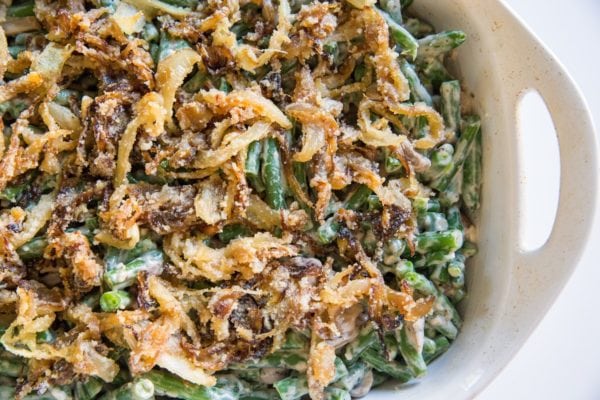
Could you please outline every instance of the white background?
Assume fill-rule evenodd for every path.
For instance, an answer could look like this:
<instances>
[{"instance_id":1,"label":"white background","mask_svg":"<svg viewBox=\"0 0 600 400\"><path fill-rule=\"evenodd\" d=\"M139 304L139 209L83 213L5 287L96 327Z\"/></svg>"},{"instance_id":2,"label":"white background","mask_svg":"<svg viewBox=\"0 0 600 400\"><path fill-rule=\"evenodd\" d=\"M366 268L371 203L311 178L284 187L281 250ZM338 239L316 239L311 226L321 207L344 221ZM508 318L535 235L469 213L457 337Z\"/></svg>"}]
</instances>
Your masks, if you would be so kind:
<instances>
[{"instance_id":1,"label":"white background","mask_svg":"<svg viewBox=\"0 0 600 400\"><path fill-rule=\"evenodd\" d=\"M479 396L477 400L536 399L600 400L600 217L597 213L591 239L580 264L570 281L548 314L515 358L492 384ZM551 50L566 67L586 97L598 133L600 126L600 0L504 0ZM535 115L528 118L536 118L542 126L543 115ZM576 130L577 121L573 121L573 129Z\"/></svg>"}]
</instances>

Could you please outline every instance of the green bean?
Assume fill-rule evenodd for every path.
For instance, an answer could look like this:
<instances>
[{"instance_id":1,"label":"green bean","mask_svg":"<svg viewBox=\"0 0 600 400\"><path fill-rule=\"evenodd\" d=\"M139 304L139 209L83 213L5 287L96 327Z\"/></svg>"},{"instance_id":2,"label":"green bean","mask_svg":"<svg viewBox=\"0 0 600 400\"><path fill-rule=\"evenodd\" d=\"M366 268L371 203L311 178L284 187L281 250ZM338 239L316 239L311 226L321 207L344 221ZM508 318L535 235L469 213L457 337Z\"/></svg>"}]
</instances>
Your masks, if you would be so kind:
<instances>
[{"instance_id":1,"label":"green bean","mask_svg":"<svg viewBox=\"0 0 600 400\"><path fill-rule=\"evenodd\" d=\"M161 270L163 265L163 253L158 250L151 250L139 257L125 264L121 263L115 266L111 269L107 269L104 274L104 280L110 289L122 289L132 285L134 283L138 273L142 271L157 272Z\"/></svg>"},{"instance_id":2,"label":"green bean","mask_svg":"<svg viewBox=\"0 0 600 400\"><path fill-rule=\"evenodd\" d=\"M418 253L425 254L429 252L441 251L452 252L456 251L462 246L463 240L463 233L459 230L454 229L442 232L427 232L416 235L415 242L415 248Z\"/></svg>"},{"instance_id":3,"label":"green bean","mask_svg":"<svg viewBox=\"0 0 600 400\"><path fill-rule=\"evenodd\" d=\"M429 252L425 254L420 255L416 255L413 260L415 268L420 268L431 267L444 264L453 259L454 257L454 253L443 250L441 251L435 251Z\"/></svg>"},{"instance_id":4,"label":"green bean","mask_svg":"<svg viewBox=\"0 0 600 400\"><path fill-rule=\"evenodd\" d=\"M449 283L451 278L448 273L447 264L437 264L430 275L431 281L435 283L438 287L445 284Z\"/></svg>"},{"instance_id":5,"label":"green bean","mask_svg":"<svg viewBox=\"0 0 600 400\"><path fill-rule=\"evenodd\" d=\"M442 192L447 188L454 177L461 167L462 167L468 152L480 130L480 121L478 116L468 116L464 118L463 123L462 133L458 141L453 155L452 166L447 172L441 175L431 182L430 186L439 191Z\"/></svg>"},{"instance_id":6,"label":"green bean","mask_svg":"<svg viewBox=\"0 0 600 400\"><path fill-rule=\"evenodd\" d=\"M244 237L251 236L252 232L247 226L240 224L234 224L230 225L226 225L223 229L218 235L220 240L224 243L228 243L232 240L240 237Z\"/></svg>"},{"instance_id":7,"label":"green bean","mask_svg":"<svg viewBox=\"0 0 600 400\"><path fill-rule=\"evenodd\" d=\"M431 58L437 58L444 55L453 49L461 45L466 39L465 33L461 31L445 31L430 35L418 40L418 53L417 57L421 60Z\"/></svg>"},{"instance_id":8,"label":"green bean","mask_svg":"<svg viewBox=\"0 0 600 400\"><path fill-rule=\"evenodd\" d=\"M379 338L376 332L371 325L367 325L361 329L357 338L345 347L344 358L351 364L355 362L368 348L375 346L379 344Z\"/></svg>"},{"instance_id":9,"label":"green bean","mask_svg":"<svg viewBox=\"0 0 600 400\"><path fill-rule=\"evenodd\" d=\"M254 141L249 145L245 162L245 172L247 176L252 178L256 178L260 176L260 164L262 149L262 143L259 141Z\"/></svg>"},{"instance_id":10,"label":"green bean","mask_svg":"<svg viewBox=\"0 0 600 400\"><path fill-rule=\"evenodd\" d=\"M43 255L44 251L48 244L46 237L36 237L22 246L17 249L17 253L23 261L28 261L41 258Z\"/></svg>"},{"instance_id":11,"label":"green bean","mask_svg":"<svg viewBox=\"0 0 600 400\"><path fill-rule=\"evenodd\" d=\"M398 24L403 24L402 7L400 0L379 0L379 4L382 10L388 13L393 20Z\"/></svg>"},{"instance_id":12,"label":"green bean","mask_svg":"<svg viewBox=\"0 0 600 400\"><path fill-rule=\"evenodd\" d=\"M427 211L432 212L441 212L441 206L439 200L434 198L430 198L428 201L427 206Z\"/></svg>"},{"instance_id":13,"label":"green bean","mask_svg":"<svg viewBox=\"0 0 600 400\"><path fill-rule=\"evenodd\" d=\"M198 5L199 1L197 0L161 0L162 2L176 6L181 7L185 7L194 8Z\"/></svg>"},{"instance_id":14,"label":"green bean","mask_svg":"<svg viewBox=\"0 0 600 400\"><path fill-rule=\"evenodd\" d=\"M81 98L81 94L79 91L67 89L63 89L57 94L53 101L58 104L64 106L69 106L71 101L74 100L78 100Z\"/></svg>"},{"instance_id":15,"label":"green bean","mask_svg":"<svg viewBox=\"0 0 600 400\"><path fill-rule=\"evenodd\" d=\"M481 131L478 131L471 147L467 154L463 167L462 186L462 198L463 202L471 217L479 207L480 203L481 170L481 153L482 149L481 138Z\"/></svg>"},{"instance_id":16,"label":"green bean","mask_svg":"<svg viewBox=\"0 0 600 400\"><path fill-rule=\"evenodd\" d=\"M403 27L394 20L387 12L377 9L377 10L387 23L391 37L398 46L402 49L401 54L407 56L413 60L417 57L419 44L417 40Z\"/></svg>"},{"instance_id":17,"label":"green bean","mask_svg":"<svg viewBox=\"0 0 600 400\"><path fill-rule=\"evenodd\" d=\"M29 102L24 100L20 98L15 98L0 104L0 116L7 114L13 119L17 119L22 112L30 106ZM3 193L11 190L9 186L3 192ZM25 185L17 185L14 187L20 187L25 188Z\"/></svg>"},{"instance_id":18,"label":"green bean","mask_svg":"<svg viewBox=\"0 0 600 400\"><path fill-rule=\"evenodd\" d=\"M395 275L397 279L401 279L409 272L414 272L414 266L412 262L407 260L401 260L392 266L386 266L382 269L384 273L391 273Z\"/></svg>"},{"instance_id":19,"label":"green bean","mask_svg":"<svg viewBox=\"0 0 600 400\"><path fill-rule=\"evenodd\" d=\"M36 334L36 339L37 343L52 343L56 340L56 336L53 332L52 330L47 329Z\"/></svg>"},{"instance_id":20,"label":"green bean","mask_svg":"<svg viewBox=\"0 0 600 400\"><path fill-rule=\"evenodd\" d=\"M374 211L381 210L382 208L382 204L377 195L373 194L368 196L367 201L367 207L369 211Z\"/></svg>"},{"instance_id":21,"label":"green bean","mask_svg":"<svg viewBox=\"0 0 600 400\"><path fill-rule=\"evenodd\" d=\"M278 210L286 207L284 182L282 173L283 171L282 163L276 139L272 138L267 138L263 144L262 165L262 176L266 189L266 203L272 208Z\"/></svg>"},{"instance_id":22,"label":"green bean","mask_svg":"<svg viewBox=\"0 0 600 400\"><path fill-rule=\"evenodd\" d=\"M307 380L305 376L300 376L298 377L292 376L281 380L277 382L273 385L282 400L293 400L298 399L308 394L308 385Z\"/></svg>"},{"instance_id":23,"label":"green bean","mask_svg":"<svg viewBox=\"0 0 600 400\"><path fill-rule=\"evenodd\" d=\"M351 396L349 392L343 389L332 387L327 387L324 393L324 399L329 400L351 400Z\"/></svg>"},{"instance_id":24,"label":"green bean","mask_svg":"<svg viewBox=\"0 0 600 400\"><path fill-rule=\"evenodd\" d=\"M156 43L152 42L149 46L149 51L152 59L154 63L154 65L157 65L159 61L160 51L160 45Z\"/></svg>"},{"instance_id":25,"label":"green bean","mask_svg":"<svg viewBox=\"0 0 600 400\"><path fill-rule=\"evenodd\" d=\"M384 252L383 263L387 265L393 265L399 262L402 255L406 248L406 242L400 239L394 238L388 241L384 246Z\"/></svg>"},{"instance_id":26,"label":"green bean","mask_svg":"<svg viewBox=\"0 0 600 400\"><path fill-rule=\"evenodd\" d=\"M24 359L16 357L11 354L6 352L2 352L0 359L0 375L14 378L23 377L26 373L26 364L24 363Z\"/></svg>"},{"instance_id":27,"label":"green bean","mask_svg":"<svg viewBox=\"0 0 600 400\"><path fill-rule=\"evenodd\" d=\"M433 104L432 98L427 90L423 85L420 80L414 68L408 61L402 59L398 62L400 62L400 67L403 74L406 78L409 84L411 94L413 102L423 102L430 106L434 105Z\"/></svg>"},{"instance_id":28,"label":"green bean","mask_svg":"<svg viewBox=\"0 0 600 400\"><path fill-rule=\"evenodd\" d=\"M143 39L147 41L148 43L152 42L156 42L160 41L160 35L159 31L156 27L152 22L147 22L144 26L141 34Z\"/></svg>"},{"instance_id":29,"label":"green bean","mask_svg":"<svg viewBox=\"0 0 600 400\"><path fill-rule=\"evenodd\" d=\"M432 91L436 91L440 86L443 82L455 79L449 74L444 65L440 60L436 59L427 59L429 60L424 60L417 64L421 75L421 80L424 85L428 86L428 90Z\"/></svg>"},{"instance_id":30,"label":"green bean","mask_svg":"<svg viewBox=\"0 0 600 400\"><path fill-rule=\"evenodd\" d=\"M102 7L106 7L112 13L114 13L115 12L119 2L116 0L101 0L100 3L100 4Z\"/></svg>"},{"instance_id":31,"label":"green bean","mask_svg":"<svg viewBox=\"0 0 600 400\"><path fill-rule=\"evenodd\" d=\"M444 191L440 192L438 196L441 204L447 208L451 207L455 205L459 202L462 189L462 169L459 169L448 185Z\"/></svg>"},{"instance_id":32,"label":"green bean","mask_svg":"<svg viewBox=\"0 0 600 400\"><path fill-rule=\"evenodd\" d=\"M400 172L403 170L403 166L400 160L396 158L391 156L387 156L385 159L384 164L384 169L386 173L391 174L395 173Z\"/></svg>"},{"instance_id":33,"label":"green bean","mask_svg":"<svg viewBox=\"0 0 600 400\"><path fill-rule=\"evenodd\" d=\"M367 69L367 65L363 62L359 62L356 66L353 72L353 79L357 82L361 82L366 73Z\"/></svg>"},{"instance_id":34,"label":"green bean","mask_svg":"<svg viewBox=\"0 0 600 400\"><path fill-rule=\"evenodd\" d=\"M177 39L173 38L165 32L161 30L160 38L158 54L158 61L161 61L177 51L185 48L189 48L190 46L188 42L182 39Z\"/></svg>"},{"instance_id":35,"label":"green bean","mask_svg":"<svg viewBox=\"0 0 600 400\"><path fill-rule=\"evenodd\" d=\"M231 85L230 85L225 77L220 77L217 81L213 83L216 88L221 91L227 93L229 93L232 89Z\"/></svg>"},{"instance_id":36,"label":"green bean","mask_svg":"<svg viewBox=\"0 0 600 400\"><path fill-rule=\"evenodd\" d=\"M123 250L112 247L108 247L104 260L105 265L108 270L112 269L122 263L125 264L139 257L143 254L156 249L157 245L151 240L147 238L141 240L130 250Z\"/></svg>"},{"instance_id":37,"label":"green bean","mask_svg":"<svg viewBox=\"0 0 600 400\"><path fill-rule=\"evenodd\" d=\"M443 82L440 86L440 90L441 104L440 102L441 113L444 119L446 128L450 129L458 136L460 126L461 90L459 80L453 80L451 81Z\"/></svg>"},{"instance_id":38,"label":"green bean","mask_svg":"<svg viewBox=\"0 0 600 400\"><path fill-rule=\"evenodd\" d=\"M251 29L247 24L242 21L235 23L230 29L236 36L237 40L241 40L245 35L251 31Z\"/></svg>"},{"instance_id":39,"label":"green bean","mask_svg":"<svg viewBox=\"0 0 600 400\"><path fill-rule=\"evenodd\" d=\"M309 344L309 340L308 340L307 336L300 332L295 330L291 330L287 332L285 342L281 345L281 350L300 350L307 349Z\"/></svg>"},{"instance_id":40,"label":"green bean","mask_svg":"<svg viewBox=\"0 0 600 400\"><path fill-rule=\"evenodd\" d=\"M381 373L377 371L373 371L372 376L373 374L373 380L372 387L376 387L382 384L388 380L389 379L387 375L383 373Z\"/></svg>"},{"instance_id":41,"label":"green bean","mask_svg":"<svg viewBox=\"0 0 600 400\"><path fill-rule=\"evenodd\" d=\"M408 381L413 377L412 374L407 366L399 364L398 362L386 360L376 349L368 349L361 354L361 359L376 370L386 374L397 380L401 383L404 383Z\"/></svg>"},{"instance_id":42,"label":"green bean","mask_svg":"<svg viewBox=\"0 0 600 400\"><path fill-rule=\"evenodd\" d=\"M462 219L461 215L460 210L457 206L455 206L448 208L446 212L446 216L448 224L448 228L451 229L457 229L461 231L464 231L464 227L462 223Z\"/></svg>"},{"instance_id":43,"label":"green bean","mask_svg":"<svg viewBox=\"0 0 600 400\"><path fill-rule=\"evenodd\" d=\"M357 210L366 202L368 198L372 193L372 192L368 187L364 185L360 185L347 199L344 203L343 208L349 210Z\"/></svg>"},{"instance_id":44,"label":"green bean","mask_svg":"<svg viewBox=\"0 0 600 400\"><path fill-rule=\"evenodd\" d=\"M405 18L403 26L416 38L421 38L425 36L429 35L434 32L434 28L429 24L419 19L415 18Z\"/></svg>"},{"instance_id":45,"label":"green bean","mask_svg":"<svg viewBox=\"0 0 600 400\"><path fill-rule=\"evenodd\" d=\"M254 390L251 394L243 395L241 396L239 400L271 400L279 398L279 397L278 393L274 390Z\"/></svg>"},{"instance_id":46,"label":"green bean","mask_svg":"<svg viewBox=\"0 0 600 400\"><path fill-rule=\"evenodd\" d=\"M337 238L338 232L341 226L339 222L337 221L335 216L329 218L321 225L317 229L316 236L320 243L325 244L330 243ZM349 195L341 207L348 210L357 210L367 201L372 192L366 185L360 185L356 190Z\"/></svg>"},{"instance_id":47,"label":"green bean","mask_svg":"<svg viewBox=\"0 0 600 400\"><path fill-rule=\"evenodd\" d=\"M433 339L426 338L425 341L431 342L434 346L428 346L427 352L425 345L423 351L423 357L426 363L429 363L442 354L449 348L450 344L449 340L444 336L438 336Z\"/></svg>"},{"instance_id":48,"label":"green bean","mask_svg":"<svg viewBox=\"0 0 600 400\"><path fill-rule=\"evenodd\" d=\"M421 350L417 348L418 339L416 336L422 335L422 329L424 324L404 322L404 325L400 331L399 346L400 352L409 370L414 377L424 376L427 370L427 366L423 358ZM416 331L420 328L420 332Z\"/></svg>"},{"instance_id":49,"label":"green bean","mask_svg":"<svg viewBox=\"0 0 600 400\"><path fill-rule=\"evenodd\" d=\"M17 18L35 16L34 10L35 4L34 0L26 0L12 5L8 8L6 12L6 16L9 17Z\"/></svg>"},{"instance_id":50,"label":"green bean","mask_svg":"<svg viewBox=\"0 0 600 400\"><path fill-rule=\"evenodd\" d=\"M236 370L252 368L282 368L304 372L307 367L307 353L304 348L300 350L285 350L287 351L280 350L272 353L260 359L250 363L240 364L231 364L229 368L233 370Z\"/></svg>"},{"instance_id":51,"label":"green bean","mask_svg":"<svg viewBox=\"0 0 600 400\"><path fill-rule=\"evenodd\" d=\"M357 362L350 364L347 369L348 372L347 375L338 380L334 385L337 386L348 391L350 391L360 384L364 378L369 369L367 365L361 361L357 361Z\"/></svg>"},{"instance_id":52,"label":"green bean","mask_svg":"<svg viewBox=\"0 0 600 400\"><path fill-rule=\"evenodd\" d=\"M337 62L339 62L340 50L337 42L326 42L323 46L323 51L326 56L331 60L332 60L332 64L337 65Z\"/></svg>"},{"instance_id":53,"label":"green bean","mask_svg":"<svg viewBox=\"0 0 600 400\"><path fill-rule=\"evenodd\" d=\"M474 256L478 251L477 245L474 243L467 240L463 244L463 245L460 250L463 255L467 258Z\"/></svg>"},{"instance_id":54,"label":"green bean","mask_svg":"<svg viewBox=\"0 0 600 400\"><path fill-rule=\"evenodd\" d=\"M423 275L415 272L408 272L403 276L403 280L404 280L412 287L416 290L425 295L434 295L438 292L432 282Z\"/></svg>"},{"instance_id":55,"label":"green bean","mask_svg":"<svg viewBox=\"0 0 600 400\"><path fill-rule=\"evenodd\" d=\"M26 47L21 45L17 45L13 46L8 46L8 51L11 57L15 59L16 59L21 52L25 51Z\"/></svg>"},{"instance_id":56,"label":"green bean","mask_svg":"<svg viewBox=\"0 0 600 400\"><path fill-rule=\"evenodd\" d=\"M142 378L126 384L106 394L99 399L102 400L149 400L154 399L154 392L155 390L154 383L148 379Z\"/></svg>"},{"instance_id":57,"label":"green bean","mask_svg":"<svg viewBox=\"0 0 600 400\"><path fill-rule=\"evenodd\" d=\"M75 385L74 389L75 399L78 400L91 400L95 399L98 394L102 391L103 387L103 382L101 379L94 377L89 377L84 381L78 381Z\"/></svg>"},{"instance_id":58,"label":"green bean","mask_svg":"<svg viewBox=\"0 0 600 400\"><path fill-rule=\"evenodd\" d=\"M190 383L176 376L164 371L153 370L142 375L141 378L151 381L154 386L154 390L156 395L171 397L186 400L235 400L236 396L228 390L217 387L206 387Z\"/></svg>"},{"instance_id":59,"label":"green bean","mask_svg":"<svg viewBox=\"0 0 600 400\"><path fill-rule=\"evenodd\" d=\"M128 292L121 290L111 290L113 291L104 292L100 298L99 303L102 311L107 312L114 312L118 310L122 310L128 307L132 302L131 297Z\"/></svg>"},{"instance_id":60,"label":"green bean","mask_svg":"<svg viewBox=\"0 0 600 400\"><path fill-rule=\"evenodd\" d=\"M452 160L454 152L454 148L451 144L447 143L442 145L436 149L432 152L430 157L431 165L428 170L421 174L422 179L426 181L430 181L435 179L441 175L448 172L448 171L452 166Z\"/></svg>"},{"instance_id":61,"label":"green bean","mask_svg":"<svg viewBox=\"0 0 600 400\"><path fill-rule=\"evenodd\" d=\"M433 232L438 232L448 230L449 225L445 215L443 213L433 212L427 212L423 218L419 222L419 226L422 231Z\"/></svg>"}]
</instances>

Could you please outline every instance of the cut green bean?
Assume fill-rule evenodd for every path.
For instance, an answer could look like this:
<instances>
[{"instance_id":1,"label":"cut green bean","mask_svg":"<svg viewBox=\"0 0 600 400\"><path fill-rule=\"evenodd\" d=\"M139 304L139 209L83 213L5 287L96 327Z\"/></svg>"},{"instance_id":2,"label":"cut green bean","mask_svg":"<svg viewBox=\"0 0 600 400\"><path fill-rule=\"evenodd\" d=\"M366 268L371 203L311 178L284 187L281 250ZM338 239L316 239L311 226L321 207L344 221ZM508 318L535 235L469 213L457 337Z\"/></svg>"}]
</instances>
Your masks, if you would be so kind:
<instances>
[{"instance_id":1,"label":"cut green bean","mask_svg":"<svg viewBox=\"0 0 600 400\"><path fill-rule=\"evenodd\" d=\"M472 145L480 129L480 121L478 116L469 116L464 119L463 124L462 133L458 141L453 155L452 166L448 171L431 182L430 186L440 191L444 191L449 185L452 180L463 164L468 152Z\"/></svg>"},{"instance_id":2,"label":"cut green bean","mask_svg":"<svg viewBox=\"0 0 600 400\"><path fill-rule=\"evenodd\" d=\"M400 0L379 0L379 5L383 11L387 12L390 16L397 24L403 24L402 8L403 8Z\"/></svg>"},{"instance_id":3,"label":"cut green bean","mask_svg":"<svg viewBox=\"0 0 600 400\"><path fill-rule=\"evenodd\" d=\"M451 130L458 135L460 127L460 101L461 90L459 81L455 80L444 82L440 85L440 95L441 101L440 103L441 113L444 119L446 128Z\"/></svg>"},{"instance_id":4,"label":"cut green bean","mask_svg":"<svg viewBox=\"0 0 600 400\"><path fill-rule=\"evenodd\" d=\"M446 54L453 49L461 45L466 40L466 36L464 32L454 30L456 31L446 31L430 35L418 40L418 59L436 58Z\"/></svg>"},{"instance_id":5,"label":"cut green bean","mask_svg":"<svg viewBox=\"0 0 600 400\"><path fill-rule=\"evenodd\" d=\"M6 12L6 16L9 17L17 18L34 16L35 15L34 11L35 3L33 0L27 0L25 1L17 2L17 4L14 4L7 8Z\"/></svg>"},{"instance_id":6,"label":"cut green bean","mask_svg":"<svg viewBox=\"0 0 600 400\"><path fill-rule=\"evenodd\" d=\"M462 199L465 206L468 211L470 216L473 216L479 207L480 203L481 170L481 132L479 129L471 147L467 154L463 167L462 184Z\"/></svg>"},{"instance_id":7,"label":"cut green bean","mask_svg":"<svg viewBox=\"0 0 600 400\"><path fill-rule=\"evenodd\" d=\"M102 396L99 400L150 400L154 399L154 393L155 389L152 381L148 379L142 378L126 384Z\"/></svg>"},{"instance_id":8,"label":"cut green bean","mask_svg":"<svg viewBox=\"0 0 600 400\"><path fill-rule=\"evenodd\" d=\"M283 178L283 170L281 158L276 139L272 138L268 138L263 144L262 165L262 178L266 188L266 203L272 208L277 210L286 208L285 193Z\"/></svg>"},{"instance_id":9,"label":"cut green bean","mask_svg":"<svg viewBox=\"0 0 600 400\"><path fill-rule=\"evenodd\" d=\"M402 383L408 382L413 376L408 367L400 364L398 362L386 360L379 352L373 349L368 349L361 354L361 359L376 370L386 374Z\"/></svg>"},{"instance_id":10,"label":"cut green bean","mask_svg":"<svg viewBox=\"0 0 600 400\"><path fill-rule=\"evenodd\" d=\"M141 378L151 381L154 387L155 394L184 400L236 400L235 394L228 390L217 387L206 387L190 383L176 376L164 371L153 370L142 375Z\"/></svg>"},{"instance_id":11,"label":"cut green bean","mask_svg":"<svg viewBox=\"0 0 600 400\"><path fill-rule=\"evenodd\" d=\"M235 224L231 225L228 225L224 227L221 233L219 233L219 240L225 243L229 243L232 240L241 237L251 236L252 232L247 226L240 224Z\"/></svg>"},{"instance_id":12,"label":"cut green bean","mask_svg":"<svg viewBox=\"0 0 600 400\"><path fill-rule=\"evenodd\" d=\"M104 279L107 285L113 289L122 289L132 285L136 278L138 273L142 271L155 272L159 272L162 270L163 262L163 253L158 250L152 250L125 264L121 263L106 271L105 270Z\"/></svg>"},{"instance_id":13,"label":"cut green bean","mask_svg":"<svg viewBox=\"0 0 600 400\"><path fill-rule=\"evenodd\" d=\"M391 37L398 46L402 49L401 54L408 56L412 61L416 58L418 53L419 43L408 31L394 20L387 12L377 9L377 10L382 16L388 25Z\"/></svg>"},{"instance_id":14,"label":"cut green bean","mask_svg":"<svg viewBox=\"0 0 600 400\"><path fill-rule=\"evenodd\" d=\"M300 398L308 394L308 385L307 380L305 376L298 377L289 377L284 379L277 382L273 385L282 400L295 400Z\"/></svg>"},{"instance_id":15,"label":"cut green bean","mask_svg":"<svg viewBox=\"0 0 600 400\"><path fill-rule=\"evenodd\" d=\"M433 102L432 98L428 91L423 85L420 80L417 73L412 65L407 61L401 58L400 63L401 71L406 78L409 84L411 95L414 102L423 102L432 107Z\"/></svg>"},{"instance_id":16,"label":"cut green bean","mask_svg":"<svg viewBox=\"0 0 600 400\"><path fill-rule=\"evenodd\" d=\"M130 305L132 301L131 297L128 292L121 290L114 290L103 293L99 300L100 308L105 312L114 312L118 310L122 310L126 308Z\"/></svg>"},{"instance_id":17,"label":"cut green bean","mask_svg":"<svg viewBox=\"0 0 600 400\"><path fill-rule=\"evenodd\" d=\"M182 39L173 38L169 35L163 31L161 31L159 46L158 55L158 61L162 61L169 56L179 50L190 47L189 43Z\"/></svg>"},{"instance_id":18,"label":"cut green bean","mask_svg":"<svg viewBox=\"0 0 600 400\"><path fill-rule=\"evenodd\" d=\"M415 239L415 248L418 253L425 254L429 252L443 251L448 252L453 252L457 250L462 246L463 240L463 233L459 230L454 229L442 232L427 232L417 235Z\"/></svg>"},{"instance_id":19,"label":"cut green bean","mask_svg":"<svg viewBox=\"0 0 600 400\"><path fill-rule=\"evenodd\" d=\"M45 249L48 245L48 240L44 237L36 237L22 246L17 249L17 253L23 261L28 261L36 259L42 258Z\"/></svg>"},{"instance_id":20,"label":"cut green bean","mask_svg":"<svg viewBox=\"0 0 600 400\"><path fill-rule=\"evenodd\" d=\"M403 359L406 363L408 368L413 376L418 377L425 375L427 370L427 366L423 357L421 349L419 349L417 343L419 340L418 336L422 336L424 324L419 322L411 323L406 322L400 332L399 348Z\"/></svg>"},{"instance_id":21,"label":"cut green bean","mask_svg":"<svg viewBox=\"0 0 600 400\"><path fill-rule=\"evenodd\" d=\"M99 393L103 390L103 382L101 379L94 377L88 377L85 381L81 381L77 382L74 389L75 399L78 400L92 400L96 398Z\"/></svg>"}]
</instances>

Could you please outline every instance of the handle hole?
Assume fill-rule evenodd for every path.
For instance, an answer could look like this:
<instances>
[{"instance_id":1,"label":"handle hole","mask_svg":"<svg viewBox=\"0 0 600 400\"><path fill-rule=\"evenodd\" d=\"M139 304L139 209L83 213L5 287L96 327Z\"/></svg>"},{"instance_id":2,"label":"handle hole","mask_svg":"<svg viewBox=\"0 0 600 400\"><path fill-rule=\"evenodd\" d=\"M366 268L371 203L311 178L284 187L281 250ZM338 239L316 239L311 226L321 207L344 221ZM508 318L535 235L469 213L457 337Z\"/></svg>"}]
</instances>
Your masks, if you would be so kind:
<instances>
[{"instance_id":1,"label":"handle hole","mask_svg":"<svg viewBox=\"0 0 600 400\"><path fill-rule=\"evenodd\" d=\"M532 251L542 247L549 237L556 217L558 204L560 177L560 163L559 148L556 130L549 111L541 95L536 90L528 90L522 95L517 107L519 148L519 181L521 197L520 202L520 245L523 251Z\"/></svg>"}]
</instances>

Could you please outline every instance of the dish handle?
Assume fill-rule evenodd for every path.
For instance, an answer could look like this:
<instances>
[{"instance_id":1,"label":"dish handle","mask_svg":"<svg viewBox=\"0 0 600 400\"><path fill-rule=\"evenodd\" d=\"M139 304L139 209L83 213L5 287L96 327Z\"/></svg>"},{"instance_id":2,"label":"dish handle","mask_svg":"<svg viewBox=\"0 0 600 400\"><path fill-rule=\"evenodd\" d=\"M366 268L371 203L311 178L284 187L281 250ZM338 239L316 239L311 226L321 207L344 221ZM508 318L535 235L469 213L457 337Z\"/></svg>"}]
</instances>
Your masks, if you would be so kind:
<instances>
[{"instance_id":1,"label":"dish handle","mask_svg":"<svg viewBox=\"0 0 600 400\"><path fill-rule=\"evenodd\" d=\"M510 43L511 57L522 60L520 70L511 75L512 108L515 123L518 103L527 90L536 90L544 100L552 118L557 134L560 158L560 186L557 213L551 233L546 243L536 250L528 251L517 249L515 257L516 267L511 286L513 304L525 313L520 316L528 318L530 323L539 321L558 295L576 266L582 254L593 223L597 203L598 185L597 142L591 117L581 93L564 68L549 51L541 45L539 40L522 24L510 32L518 39Z\"/></svg>"}]
</instances>

